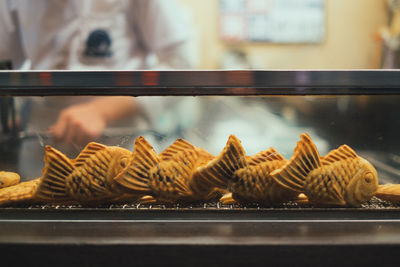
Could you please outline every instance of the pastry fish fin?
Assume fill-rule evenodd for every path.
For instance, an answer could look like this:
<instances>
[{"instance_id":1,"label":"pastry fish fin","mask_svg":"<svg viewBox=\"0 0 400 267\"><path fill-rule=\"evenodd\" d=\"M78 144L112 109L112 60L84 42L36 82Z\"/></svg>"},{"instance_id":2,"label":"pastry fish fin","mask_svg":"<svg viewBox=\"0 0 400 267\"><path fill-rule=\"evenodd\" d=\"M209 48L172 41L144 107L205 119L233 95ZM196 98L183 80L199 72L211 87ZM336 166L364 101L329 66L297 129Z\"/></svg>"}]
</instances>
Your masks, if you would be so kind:
<instances>
[{"instance_id":1,"label":"pastry fish fin","mask_svg":"<svg viewBox=\"0 0 400 267\"><path fill-rule=\"evenodd\" d=\"M257 165L263 162L269 161L280 160L285 160L283 156L275 149L272 147L268 149L260 152L252 156L246 156L247 162L250 166Z\"/></svg>"},{"instance_id":2,"label":"pastry fish fin","mask_svg":"<svg viewBox=\"0 0 400 267\"><path fill-rule=\"evenodd\" d=\"M106 146L95 142L89 142L85 147L80 153L74 160L74 166L77 167L83 165L86 160L92 155L101 150L106 149Z\"/></svg>"},{"instance_id":3,"label":"pastry fish fin","mask_svg":"<svg viewBox=\"0 0 400 267\"><path fill-rule=\"evenodd\" d=\"M297 142L297 145L291 158L283 167L272 172L271 175L274 180L286 188L293 190L293 191L302 192L306 178L311 171L321 166L320 157L316 147L309 136L306 134L301 134L301 140Z\"/></svg>"},{"instance_id":4,"label":"pastry fish fin","mask_svg":"<svg viewBox=\"0 0 400 267\"><path fill-rule=\"evenodd\" d=\"M196 150L198 154L199 158L199 165L203 165L208 162L215 158L213 155L204 149L199 147L195 147Z\"/></svg>"},{"instance_id":5,"label":"pastry fish fin","mask_svg":"<svg viewBox=\"0 0 400 267\"><path fill-rule=\"evenodd\" d=\"M42 172L43 172L42 178L36 194L39 198L47 200L55 200L68 198L66 190L66 181L67 177L71 174L74 168L72 160L59 151L52 147L48 145L45 148L45 156L44 158L45 166Z\"/></svg>"},{"instance_id":6,"label":"pastry fish fin","mask_svg":"<svg viewBox=\"0 0 400 267\"><path fill-rule=\"evenodd\" d=\"M351 158L356 158L358 157L356 153L353 149L346 145L343 145L338 148L329 152L326 156L320 158L323 165L328 165L337 161L344 160Z\"/></svg>"},{"instance_id":7,"label":"pastry fish fin","mask_svg":"<svg viewBox=\"0 0 400 267\"><path fill-rule=\"evenodd\" d=\"M243 168L247 165L245 157L245 152L241 144L241 142L235 135L230 135L226 145L221 153L215 158L203 166L199 166L193 175L192 183L192 187L196 190L195 188L207 186L210 187L226 188L229 181L232 177L235 171L239 169Z\"/></svg>"},{"instance_id":8,"label":"pastry fish fin","mask_svg":"<svg viewBox=\"0 0 400 267\"><path fill-rule=\"evenodd\" d=\"M205 197L204 199L207 201L217 201L225 194L229 193L229 191L227 189L213 188Z\"/></svg>"},{"instance_id":9,"label":"pastry fish fin","mask_svg":"<svg viewBox=\"0 0 400 267\"><path fill-rule=\"evenodd\" d=\"M144 137L140 136L134 141L134 148L131 162L127 169L115 177L114 181L116 182L131 193L140 194L150 194L151 192L148 183L150 176L150 172L152 168L158 165L160 161L158 156L156 152Z\"/></svg>"},{"instance_id":10,"label":"pastry fish fin","mask_svg":"<svg viewBox=\"0 0 400 267\"><path fill-rule=\"evenodd\" d=\"M199 156L197 151L195 149L191 150L188 150L180 152L176 155L171 162L171 168L180 174L175 176L175 187L179 193L179 194L183 196L188 195L191 191L189 187L189 181L192 177L192 175L195 170L197 161Z\"/></svg>"},{"instance_id":11,"label":"pastry fish fin","mask_svg":"<svg viewBox=\"0 0 400 267\"><path fill-rule=\"evenodd\" d=\"M329 190L329 194L330 198L335 202L332 203L343 203L344 206L347 203L344 200L343 195L340 189L337 184L332 184L331 186L331 190Z\"/></svg>"},{"instance_id":12,"label":"pastry fish fin","mask_svg":"<svg viewBox=\"0 0 400 267\"><path fill-rule=\"evenodd\" d=\"M182 151L190 149L194 149L195 147L187 141L183 139L177 139L177 140L162 152L161 152L159 156L161 161L170 160L176 154Z\"/></svg>"}]
</instances>

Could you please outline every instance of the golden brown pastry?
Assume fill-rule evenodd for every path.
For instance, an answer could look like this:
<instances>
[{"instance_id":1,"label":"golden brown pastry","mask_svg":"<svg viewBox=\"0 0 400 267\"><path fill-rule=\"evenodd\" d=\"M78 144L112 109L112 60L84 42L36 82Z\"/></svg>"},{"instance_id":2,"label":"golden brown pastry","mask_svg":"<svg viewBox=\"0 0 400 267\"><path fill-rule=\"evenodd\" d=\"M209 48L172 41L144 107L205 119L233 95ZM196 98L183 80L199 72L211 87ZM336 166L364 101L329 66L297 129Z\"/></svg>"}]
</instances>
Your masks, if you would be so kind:
<instances>
[{"instance_id":1,"label":"golden brown pastry","mask_svg":"<svg viewBox=\"0 0 400 267\"><path fill-rule=\"evenodd\" d=\"M24 183L8 188L16 191L12 198L16 201L48 203L95 203L107 201L120 198L128 199L127 195L114 181L115 178L123 174L128 167L132 159L132 153L128 150L118 147L109 147L96 143L92 142L85 147L76 159L72 160L68 158L63 154L50 146L45 146L45 166L42 177L31 182ZM5 196L9 194L9 192L0 189L0 196ZM0 197L0 204L6 203L5 198ZM130 195L133 199L137 197Z\"/></svg>"},{"instance_id":2,"label":"golden brown pastry","mask_svg":"<svg viewBox=\"0 0 400 267\"><path fill-rule=\"evenodd\" d=\"M144 196L147 195L154 197L158 202L175 202L179 201L186 202L204 201L214 196L214 192L211 187L204 190L194 191L191 185L191 181L193 174L197 168L209 161L213 156L204 150L196 147L181 138L176 141L159 155L154 150L152 146L142 137L138 137L135 141L132 164L129 167L125 175L120 176L114 180L128 192Z\"/></svg>"},{"instance_id":3,"label":"golden brown pastry","mask_svg":"<svg viewBox=\"0 0 400 267\"><path fill-rule=\"evenodd\" d=\"M15 185L19 183L20 182L20 178L19 174L12 172L4 171L0 171L0 188L3 188Z\"/></svg>"},{"instance_id":4,"label":"golden brown pastry","mask_svg":"<svg viewBox=\"0 0 400 267\"><path fill-rule=\"evenodd\" d=\"M219 202L225 205L229 205L238 204L238 202L233 198L232 193L229 192L229 193L224 194L219 200Z\"/></svg>"},{"instance_id":5,"label":"golden brown pastry","mask_svg":"<svg viewBox=\"0 0 400 267\"><path fill-rule=\"evenodd\" d=\"M0 192L0 205L6 205L16 203L25 202L34 203L35 201L35 197L34 197L41 180L40 178L26 182L23 182L16 185L1 189Z\"/></svg>"},{"instance_id":6,"label":"golden brown pastry","mask_svg":"<svg viewBox=\"0 0 400 267\"><path fill-rule=\"evenodd\" d=\"M92 142L85 147L76 159L70 159L60 152L47 145L45 149L45 166L42 177L35 180L0 189L0 205L19 202L38 203L77 203L86 204L131 202L139 200L144 203L168 202L170 203L208 201L217 199L224 194L221 203L258 203L264 205L272 205L292 200L302 203L309 203L316 205L358 206L367 201L374 195L378 185L378 177L375 168L367 161L359 156L347 145L342 146L321 158L311 139L307 134L303 134L295 149L295 153L288 162L273 147L251 156L247 156L238 138L231 134L222 152L216 157L201 148L197 147L180 138L158 155L150 144L141 136L136 139L133 153L120 147L110 147ZM400 185L380 186L376 194L380 198L392 201L400 201L397 194Z\"/></svg>"},{"instance_id":7,"label":"golden brown pastry","mask_svg":"<svg viewBox=\"0 0 400 267\"><path fill-rule=\"evenodd\" d=\"M117 177L124 174L132 160L132 154L129 150L118 147L108 147L98 143L90 142L82 151L73 162L60 152L49 146L46 146L45 167L42 178L42 182L39 186L37 196L43 200L47 200L51 202L66 199L72 199L82 203L109 200L120 196L124 193L113 180Z\"/></svg>"},{"instance_id":8,"label":"golden brown pastry","mask_svg":"<svg viewBox=\"0 0 400 267\"><path fill-rule=\"evenodd\" d=\"M218 188L225 189L232 193L232 199L240 203L258 203L264 205L270 205L285 202L297 197L298 193L292 191L276 183L270 176L270 172L283 166L287 161L273 148L262 151L253 156L246 156L240 141L236 136L231 135L224 149L220 155L206 165L197 170L193 180L197 184L205 184L209 187L214 186ZM229 195L225 195L220 201L223 203L231 203Z\"/></svg>"},{"instance_id":9,"label":"golden brown pastry","mask_svg":"<svg viewBox=\"0 0 400 267\"><path fill-rule=\"evenodd\" d=\"M204 190L204 188L216 187L223 189L228 189L228 185L235 171L242 168L246 167L246 156L243 148L239 139L235 135L230 135L228 140L222 152L216 157L203 166L199 167L193 175L193 179L192 183L194 188L198 188L198 190Z\"/></svg>"},{"instance_id":10,"label":"golden brown pastry","mask_svg":"<svg viewBox=\"0 0 400 267\"><path fill-rule=\"evenodd\" d=\"M371 199L378 187L378 175L374 167L366 160L360 157L347 145L343 145L337 149L332 151L322 159L310 137L306 134L302 134L301 139L297 144L294 154L287 164L280 169L275 171L271 174L275 181L285 187L295 192L304 193L308 198L311 204L320 205L357 206Z\"/></svg>"},{"instance_id":11,"label":"golden brown pastry","mask_svg":"<svg viewBox=\"0 0 400 267\"><path fill-rule=\"evenodd\" d=\"M400 203L400 184L386 184L382 185L379 185L377 190L375 194L375 196L383 200L389 201L396 204Z\"/></svg>"}]
</instances>

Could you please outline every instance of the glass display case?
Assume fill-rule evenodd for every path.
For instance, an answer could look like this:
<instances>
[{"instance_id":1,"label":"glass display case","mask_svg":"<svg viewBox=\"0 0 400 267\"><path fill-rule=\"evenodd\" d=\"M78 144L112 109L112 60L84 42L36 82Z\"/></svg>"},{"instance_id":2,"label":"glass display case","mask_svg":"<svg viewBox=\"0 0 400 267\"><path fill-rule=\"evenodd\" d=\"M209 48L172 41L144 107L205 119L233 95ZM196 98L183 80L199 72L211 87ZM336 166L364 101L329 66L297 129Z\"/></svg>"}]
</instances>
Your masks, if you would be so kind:
<instances>
[{"instance_id":1,"label":"glass display case","mask_svg":"<svg viewBox=\"0 0 400 267\"><path fill-rule=\"evenodd\" d=\"M93 141L109 146L117 146L133 151L136 139L142 135L159 154L179 139L183 139L217 157L223 152L230 135L234 135L240 140L246 156L253 155L270 147L274 148L287 160L291 159L302 134L310 136L322 157L345 143L373 165L378 174L379 184L400 183L400 119L397 115L400 110L400 70L313 70L291 71L271 71L0 71L0 110L1 114L0 153L0 170L20 173L22 182L31 181L46 174L44 157L47 147L52 147L79 163L79 153L85 148L86 142L60 142L47 129L56 122L63 110L74 104L84 103L96 97L112 98L116 96L128 96L137 107L131 115L109 123L100 136ZM314 205L296 200L289 200L275 204L224 202L217 199L183 203L179 201L165 203L153 199L148 202L135 199L90 203L8 203L0 207L0 247L6 258L21 263L36 261L49 265L69 266L78 262L127 265L133 262L151 265L168 261L177 265L256 264L267 261L273 265L286 263L323 264L329 257L330 263L363 264L379 263L383 257L395 265L399 260L393 257L400 247L400 205L373 197L358 206ZM30 256L25 258L18 257L19 252Z\"/></svg>"}]
</instances>

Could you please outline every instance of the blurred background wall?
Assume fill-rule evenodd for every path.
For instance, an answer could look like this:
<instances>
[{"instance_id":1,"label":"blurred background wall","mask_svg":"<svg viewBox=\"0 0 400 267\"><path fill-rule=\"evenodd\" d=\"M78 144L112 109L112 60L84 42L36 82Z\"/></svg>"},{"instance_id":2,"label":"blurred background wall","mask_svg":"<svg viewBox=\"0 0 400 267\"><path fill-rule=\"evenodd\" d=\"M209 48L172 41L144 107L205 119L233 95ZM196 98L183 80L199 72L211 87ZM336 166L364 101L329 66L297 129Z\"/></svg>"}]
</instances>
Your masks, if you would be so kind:
<instances>
[{"instance_id":1,"label":"blurred background wall","mask_svg":"<svg viewBox=\"0 0 400 267\"><path fill-rule=\"evenodd\" d=\"M285 44L257 43L227 43L222 41L219 36L219 0L179 0L186 10L195 30L194 35L194 45L198 55L196 59L196 67L205 69L220 68L222 58L227 51L232 49L244 51L253 68L274 69L351 69L380 68L381 62L382 44L376 37L380 28L388 24L388 14L386 0L326 0L325 12L326 10L325 40L319 44Z\"/></svg>"}]
</instances>

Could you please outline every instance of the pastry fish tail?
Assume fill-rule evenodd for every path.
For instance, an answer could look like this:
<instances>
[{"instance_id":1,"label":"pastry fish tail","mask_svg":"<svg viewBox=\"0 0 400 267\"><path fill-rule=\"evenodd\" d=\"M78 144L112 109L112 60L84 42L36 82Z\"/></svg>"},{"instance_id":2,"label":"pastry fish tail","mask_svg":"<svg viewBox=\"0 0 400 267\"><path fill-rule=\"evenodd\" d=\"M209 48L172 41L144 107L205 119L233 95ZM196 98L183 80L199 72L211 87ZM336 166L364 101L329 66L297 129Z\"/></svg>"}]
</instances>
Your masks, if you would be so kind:
<instances>
[{"instance_id":1,"label":"pastry fish tail","mask_svg":"<svg viewBox=\"0 0 400 267\"><path fill-rule=\"evenodd\" d=\"M306 134L301 134L301 140L298 142L293 155L291 159L281 168L276 170L271 173L272 178L278 183L288 189L298 192L303 192L304 185L307 177L311 171L321 166L320 157L316 147L309 136Z\"/></svg>"},{"instance_id":2,"label":"pastry fish tail","mask_svg":"<svg viewBox=\"0 0 400 267\"><path fill-rule=\"evenodd\" d=\"M161 161L171 160L173 158L178 154L182 152L182 151L193 150L195 149L195 147L187 141L183 139L177 139L177 140L162 152L160 153L159 157Z\"/></svg>"},{"instance_id":3,"label":"pastry fish tail","mask_svg":"<svg viewBox=\"0 0 400 267\"><path fill-rule=\"evenodd\" d=\"M379 185L377 191L375 192L375 196L383 200L389 201L393 203L399 204L400 202L400 184L385 184L383 185Z\"/></svg>"},{"instance_id":4,"label":"pastry fish tail","mask_svg":"<svg viewBox=\"0 0 400 267\"><path fill-rule=\"evenodd\" d=\"M241 144L241 142L235 135L230 135L226 145L220 155L210 161L205 165L198 168L195 172L191 183L191 187L195 190L204 190L208 187L209 188L216 187L224 189L228 188L228 184L232 179L234 172L239 169L244 168L246 164L245 152Z\"/></svg>"},{"instance_id":5,"label":"pastry fish tail","mask_svg":"<svg viewBox=\"0 0 400 267\"><path fill-rule=\"evenodd\" d=\"M150 144L144 137L140 136L135 141L134 146L134 150L132 156L132 160L126 171L122 172L117 176L115 177L114 181L122 187L122 189L127 191L128 193L142 195L148 195L152 192L149 186L149 182L151 170L159 164L160 160L156 152Z\"/></svg>"},{"instance_id":6,"label":"pastry fish tail","mask_svg":"<svg viewBox=\"0 0 400 267\"><path fill-rule=\"evenodd\" d=\"M26 182L19 183L19 184L4 188L0 189L0 206L2 206L14 203L22 203L20 202L27 203L34 202L34 196L40 182L40 178Z\"/></svg>"},{"instance_id":7,"label":"pastry fish tail","mask_svg":"<svg viewBox=\"0 0 400 267\"><path fill-rule=\"evenodd\" d=\"M71 174L74 168L73 161L66 156L62 153L54 148L50 146L46 146L45 149L45 158L44 156L45 166L42 172L43 172L42 178L35 196L40 199L52 202L55 202L67 199L69 199L66 186L66 181L67 177Z\"/></svg>"}]
</instances>

